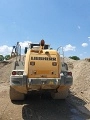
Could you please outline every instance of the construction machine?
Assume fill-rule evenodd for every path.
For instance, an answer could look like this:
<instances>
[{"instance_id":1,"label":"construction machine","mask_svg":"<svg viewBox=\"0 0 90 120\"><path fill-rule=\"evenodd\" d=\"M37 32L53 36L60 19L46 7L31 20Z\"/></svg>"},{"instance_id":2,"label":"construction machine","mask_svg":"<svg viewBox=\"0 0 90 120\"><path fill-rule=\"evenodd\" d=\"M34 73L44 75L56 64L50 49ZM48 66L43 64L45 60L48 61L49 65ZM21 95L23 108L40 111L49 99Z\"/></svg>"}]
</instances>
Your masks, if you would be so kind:
<instances>
[{"instance_id":1,"label":"construction machine","mask_svg":"<svg viewBox=\"0 0 90 120\"><path fill-rule=\"evenodd\" d=\"M21 47L18 41L16 45L12 47L11 58L13 58L21 55Z\"/></svg>"},{"instance_id":2,"label":"construction machine","mask_svg":"<svg viewBox=\"0 0 90 120\"><path fill-rule=\"evenodd\" d=\"M59 47L57 50L51 49L50 48L50 47L47 43L46 45L44 40L41 40L40 43L37 44L33 43L29 44L29 48L25 47L25 55L22 55L20 60L17 56L17 58L15 62L14 61L14 66L11 73L10 80L10 99L13 100L24 100L26 94L27 94L33 91L48 91L50 92L53 99L65 99L68 95L68 93L69 89L73 82L73 77L71 72L69 70L68 72L68 67L66 63L64 61L64 51L62 57L59 51L61 48L63 52L63 47Z\"/></svg>"}]
</instances>

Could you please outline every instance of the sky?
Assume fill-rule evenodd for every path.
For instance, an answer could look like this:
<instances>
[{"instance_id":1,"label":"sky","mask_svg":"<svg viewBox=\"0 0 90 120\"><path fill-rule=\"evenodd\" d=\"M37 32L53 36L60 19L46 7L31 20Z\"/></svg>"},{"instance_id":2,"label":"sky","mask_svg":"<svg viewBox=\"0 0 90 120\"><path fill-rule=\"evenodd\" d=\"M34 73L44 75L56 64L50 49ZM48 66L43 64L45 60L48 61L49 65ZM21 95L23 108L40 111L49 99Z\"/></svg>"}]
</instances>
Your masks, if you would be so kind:
<instances>
[{"instance_id":1,"label":"sky","mask_svg":"<svg viewBox=\"0 0 90 120\"><path fill-rule=\"evenodd\" d=\"M25 46L27 46L29 42L35 43L39 43L41 39L45 39L45 43L50 44L53 49L57 49L61 45L64 49L64 53L66 57L73 56L77 56L81 58L81 59L85 58L90 57L90 7L90 0L0 0L0 54L7 55L5 54L10 54L11 50L12 50L12 46L16 45L17 42L21 42L20 43L23 50Z\"/></svg>"}]
</instances>

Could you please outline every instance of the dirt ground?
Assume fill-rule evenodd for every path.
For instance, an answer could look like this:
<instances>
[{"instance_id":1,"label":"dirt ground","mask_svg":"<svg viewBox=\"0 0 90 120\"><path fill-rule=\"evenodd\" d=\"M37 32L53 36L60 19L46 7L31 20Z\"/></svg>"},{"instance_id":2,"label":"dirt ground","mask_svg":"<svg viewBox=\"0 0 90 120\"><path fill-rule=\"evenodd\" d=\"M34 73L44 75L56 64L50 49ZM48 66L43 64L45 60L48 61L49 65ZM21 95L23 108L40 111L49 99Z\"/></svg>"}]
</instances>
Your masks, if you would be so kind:
<instances>
[{"instance_id":1,"label":"dirt ground","mask_svg":"<svg viewBox=\"0 0 90 120\"><path fill-rule=\"evenodd\" d=\"M49 94L39 95L37 94L33 96L33 94L30 94L32 95L26 97L26 99L22 102L17 101L19 102L12 103L9 98L9 82L12 65L13 60L7 62L1 63L0 64L0 120L61 120L90 120L90 62L89 62L85 60L81 60L77 61L69 59L70 58L65 58L65 61L68 63L69 69L71 72L72 70L74 82L71 88L70 87L70 92L69 97L67 97L66 101L60 100L53 100L50 96Z\"/></svg>"},{"instance_id":2,"label":"dirt ground","mask_svg":"<svg viewBox=\"0 0 90 120\"><path fill-rule=\"evenodd\" d=\"M70 91L71 89L72 94L78 97L86 102L85 106L90 112L90 62L89 62L85 60L81 60L75 61L70 59L69 61L66 60L68 64L70 72L71 70L73 74L73 79L74 81L73 86L72 84Z\"/></svg>"}]
</instances>

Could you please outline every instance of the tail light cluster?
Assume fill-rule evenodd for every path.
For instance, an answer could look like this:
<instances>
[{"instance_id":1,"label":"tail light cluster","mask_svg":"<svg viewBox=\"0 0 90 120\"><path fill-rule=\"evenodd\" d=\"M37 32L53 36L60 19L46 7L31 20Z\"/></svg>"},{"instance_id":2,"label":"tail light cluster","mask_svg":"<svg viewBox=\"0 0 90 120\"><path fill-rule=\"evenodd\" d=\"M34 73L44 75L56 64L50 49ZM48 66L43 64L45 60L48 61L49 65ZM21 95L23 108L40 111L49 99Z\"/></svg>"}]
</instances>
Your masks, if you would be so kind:
<instances>
[{"instance_id":1,"label":"tail light cluster","mask_svg":"<svg viewBox=\"0 0 90 120\"><path fill-rule=\"evenodd\" d=\"M66 76L69 75L67 76L72 76L72 72L64 72L64 75Z\"/></svg>"},{"instance_id":2,"label":"tail light cluster","mask_svg":"<svg viewBox=\"0 0 90 120\"><path fill-rule=\"evenodd\" d=\"M69 76L72 76L72 72L67 72Z\"/></svg>"},{"instance_id":3,"label":"tail light cluster","mask_svg":"<svg viewBox=\"0 0 90 120\"><path fill-rule=\"evenodd\" d=\"M23 72L25 71L12 71L12 75L23 75Z\"/></svg>"}]
</instances>

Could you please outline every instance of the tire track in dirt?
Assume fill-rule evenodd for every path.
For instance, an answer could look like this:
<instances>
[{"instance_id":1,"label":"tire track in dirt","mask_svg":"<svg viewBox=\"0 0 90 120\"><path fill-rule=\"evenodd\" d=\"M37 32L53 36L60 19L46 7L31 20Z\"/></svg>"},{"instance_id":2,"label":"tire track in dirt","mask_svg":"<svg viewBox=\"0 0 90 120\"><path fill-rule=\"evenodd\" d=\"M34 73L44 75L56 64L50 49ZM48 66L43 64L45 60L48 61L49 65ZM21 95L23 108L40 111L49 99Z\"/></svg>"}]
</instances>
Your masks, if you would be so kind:
<instances>
[{"instance_id":1,"label":"tire track in dirt","mask_svg":"<svg viewBox=\"0 0 90 120\"><path fill-rule=\"evenodd\" d=\"M83 120L90 119L90 116L84 115L77 110L76 107L71 104L72 101L69 100L71 100L71 98L72 96L69 97L68 100L66 98L66 102L65 100L53 100L50 95L48 93L40 95L41 94L33 94L28 95L24 101L20 101L14 102L12 103L9 98L9 86L7 83L7 90L5 84L2 91L0 91L0 120L60 120L58 119L65 120ZM79 101L80 101L78 97L77 99L74 95L74 100ZM81 102L82 104L82 99Z\"/></svg>"}]
</instances>

